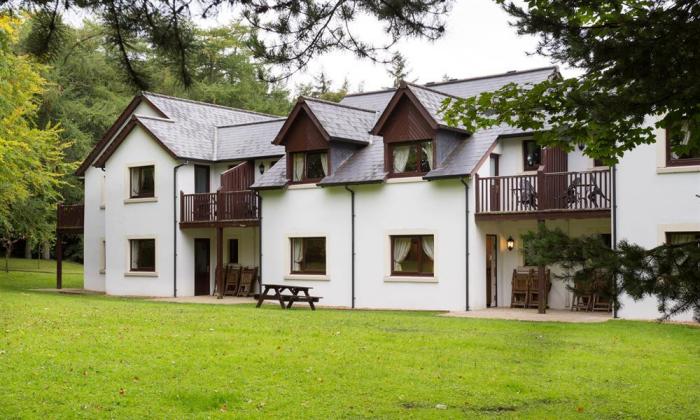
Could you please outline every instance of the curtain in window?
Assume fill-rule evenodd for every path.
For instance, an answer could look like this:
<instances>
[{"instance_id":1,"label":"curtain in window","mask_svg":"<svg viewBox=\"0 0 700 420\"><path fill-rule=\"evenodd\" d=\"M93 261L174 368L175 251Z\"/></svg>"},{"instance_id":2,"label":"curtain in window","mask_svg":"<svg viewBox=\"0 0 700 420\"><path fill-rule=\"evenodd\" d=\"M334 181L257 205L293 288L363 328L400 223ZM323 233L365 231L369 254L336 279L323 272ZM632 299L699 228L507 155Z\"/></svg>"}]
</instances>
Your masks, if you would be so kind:
<instances>
[{"instance_id":1,"label":"curtain in window","mask_svg":"<svg viewBox=\"0 0 700 420\"><path fill-rule=\"evenodd\" d=\"M293 154L293 181L299 181L303 180L304 173L305 157L303 153Z\"/></svg>"},{"instance_id":2,"label":"curtain in window","mask_svg":"<svg viewBox=\"0 0 700 420\"><path fill-rule=\"evenodd\" d=\"M698 237L698 233L690 232L684 233L686 232L675 232L667 234L668 242L671 244L682 244L691 242L696 241Z\"/></svg>"},{"instance_id":3,"label":"curtain in window","mask_svg":"<svg viewBox=\"0 0 700 420\"><path fill-rule=\"evenodd\" d=\"M393 149L393 172L404 172L407 164L410 153L410 146L395 146Z\"/></svg>"},{"instance_id":4,"label":"curtain in window","mask_svg":"<svg viewBox=\"0 0 700 420\"><path fill-rule=\"evenodd\" d=\"M328 154L326 153L322 153L320 157L321 157L321 160L322 168L324 176L327 176L328 174Z\"/></svg>"},{"instance_id":5,"label":"curtain in window","mask_svg":"<svg viewBox=\"0 0 700 420\"><path fill-rule=\"evenodd\" d=\"M422 246L423 252L431 259L429 260L434 260L434 240L433 236L423 236L422 239Z\"/></svg>"},{"instance_id":6,"label":"curtain in window","mask_svg":"<svg viewBox=\"0 0 700 420\"><path fill-rule=\"evenodd\" d=\"M433 150L432 143L428 142L422 144L422 150L426 157L430 170L434 169L433 168Z\"/></svg>"},{"instance_id":7,"label":"curtain in window","mask_svg":"<svg viewBox=\"0 0 700 420\"><path fill-rule=\"evenodd\" d=\"M131 260L131 270L137 270L139 267L139 242L135 240L131 240L130 242L131 254L130 256Z\"/></svg>"},{"instance_id":8,"label":"curtain in window","mask_svg":"<svg viewBox=\"0 0 700 420\"><path fill-rule=\"evenodd\" d=\"M141 187L141 175L140 177L141 172L139 168L132 168L130 171L130 178L131 176L130 187L131 188L130 195L132 197L136 197L140 195Z\"/></svg>"},{"instance_id":9,"label":"curtain in window","mask_svg":"<svg viewBox=\"0 0 700 420\"><path fill-rule=\"evenodd\" d=\"M303 239L292 239L292 258L293 264L292 271L301 271L301 264L303 260Z\"/></svg>"},{"instance_id":10,"label":"curtain in window","mask_svg":"<svg viewBox=\"0 0 700 420\"><path fill-rule=\"evenodd\" d=\"M410 250L411 246L411 238L394 238L394 250L393 254L394 266L394 271L401 271L402 269L401 262L403 262L407 256Z\"/></svg>"}]
</instances>

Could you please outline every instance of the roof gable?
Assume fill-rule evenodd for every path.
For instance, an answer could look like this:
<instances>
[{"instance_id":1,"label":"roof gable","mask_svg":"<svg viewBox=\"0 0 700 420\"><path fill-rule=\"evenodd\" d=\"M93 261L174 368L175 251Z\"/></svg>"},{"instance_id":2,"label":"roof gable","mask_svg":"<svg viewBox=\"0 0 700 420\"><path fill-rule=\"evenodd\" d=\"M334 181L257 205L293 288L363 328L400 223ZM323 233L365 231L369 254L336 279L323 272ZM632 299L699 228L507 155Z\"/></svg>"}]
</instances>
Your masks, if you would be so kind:
<instances>
[{"instance_id":1,"label":"roof gable","mask_svg":"<svg viewBox=\"0 0 700 420\"><path fill-rule=\"evenodd\" d=\"M287 151L292 152L297 151L327 148L330 137L308 106L304 102L299 101L285 122L277 135L273 141L274 145L284 145Z\"/></svg>"},{"instance_id":2,"label":"roof gable","mask_svg":"<svg viewBox=\"0 0 700 420\"><path fill-rule=\"evenodd\" d=\"M100 167L104 167L107 161L135 128L139 127L144 130L147 134L171 156L176 159L177 157L169 147L144 123L147 120L157 118L133 116L99 157L95 162L95 166ZM171 123L164 119L159 118L157 119L166 123Z\"/></svg>"}]
</instances>

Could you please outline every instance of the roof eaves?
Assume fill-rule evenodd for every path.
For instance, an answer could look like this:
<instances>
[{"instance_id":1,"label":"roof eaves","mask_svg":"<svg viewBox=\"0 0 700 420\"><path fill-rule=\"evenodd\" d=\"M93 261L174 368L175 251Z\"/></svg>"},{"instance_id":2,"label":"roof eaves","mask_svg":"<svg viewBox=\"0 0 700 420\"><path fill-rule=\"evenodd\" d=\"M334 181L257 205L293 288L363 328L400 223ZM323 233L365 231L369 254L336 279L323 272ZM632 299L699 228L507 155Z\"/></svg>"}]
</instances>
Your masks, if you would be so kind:
<instances>
[{"instance_id":1,"label":"roof eaves","mask_svg":"<svg viewBox=\"0 0 700 420\"><path fill-rule=\"evenodd\" d=\"M559 73L558 66L546 66L537 68L524 70L520 71L511 71L507 72L469 78L451 80L442 82L429 82L424 85L427 86L442 86L452 84L461 83L480 80L500 78L503 77L537 72L541 71L550 70L554 73L554 72Z\"/></svg>"}]
</instances>

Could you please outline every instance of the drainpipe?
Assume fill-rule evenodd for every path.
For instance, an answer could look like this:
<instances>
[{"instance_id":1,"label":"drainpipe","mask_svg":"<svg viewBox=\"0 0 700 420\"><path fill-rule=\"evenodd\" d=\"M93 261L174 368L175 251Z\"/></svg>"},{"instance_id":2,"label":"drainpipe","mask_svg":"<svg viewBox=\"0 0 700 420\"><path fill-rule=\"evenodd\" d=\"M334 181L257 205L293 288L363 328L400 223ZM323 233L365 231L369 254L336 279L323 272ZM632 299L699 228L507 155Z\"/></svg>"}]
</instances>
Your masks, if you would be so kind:
<instances>
[{"instance_id":1,"label":"drainpipe","mask_svg":"<svg viewBox=\"0 0 700 420\"><path fill-rule=\"evenodd\" d=\"M174 166L173 169L173 196L174 200L173 205L173 255L173 297L177 297L177 204L178 200L177 187L177 172L180 167L184 166L189 164L189 160Z\"/></svg>"},{"instance_id":2,"label":"drainpipe","mask_svg":"<svg viewBox=\"0 0 700 420\"><path fill-rule=\"evenodd\" d=\"M617 207L616 184L616 175L617 169L616 165L612 165L612 209L611 213L612 223L612 244L613 250L617 250ZM615 296L618 296L618 279L617 274L613 280L613 292ZM613 317L618 319L618 305L617 300L613 306Z\"/></svg>"},{"instance_id":3,"label":"drainpipe","mask_svg":"<svg viewBox=\"0 0 700 420\"><path fill-rule=\"evenodd\" d=\"M469 187L468 182L465 182L465 178L461 178L460 181L464 185L465 193L465 287L466 285L465 294L465 302L466 300L465 308L466 312L470 310L469 303Z\"/></svg>"},{"instance_id":4,"label":"drainpipe","mask_svg":"<svg viewBox=\"0 0 700 420\"><path fill-rule=\"evenodd\" d=\"M258 283L259 293L262 293L262 259L263 255L262 250L262 242L263 224L262 207L263 201L262 197L258 191L256 193L258 200L258 217L259 221L258 244L258 262L259 266L258 271Z\"/></svg>"},{"instance_id":5,"label":"drainpipe","mask_svg":"<svg viewBox=\"0 0 700 420\"><path fill-rule=\"evenodd\" d=\"M351 308L354 309L355 307L355 216L356 218L355 209L355 191L351 189L346 185L345 188L350 193L351 201Z\"/></svg>"}]
</instances>

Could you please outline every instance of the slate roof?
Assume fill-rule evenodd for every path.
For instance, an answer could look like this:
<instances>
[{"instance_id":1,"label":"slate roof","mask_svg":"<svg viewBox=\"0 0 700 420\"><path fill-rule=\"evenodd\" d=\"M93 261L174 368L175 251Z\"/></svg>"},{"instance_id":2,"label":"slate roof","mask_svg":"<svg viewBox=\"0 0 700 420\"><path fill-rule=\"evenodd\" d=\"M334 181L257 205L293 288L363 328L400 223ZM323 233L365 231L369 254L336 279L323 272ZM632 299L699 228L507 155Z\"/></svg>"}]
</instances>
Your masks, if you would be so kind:
<instances>
[{"instance_id":1,"label":"slate roof","mask_svg":"<svg viewBox=\"0 0 700 420\"><path fill-rule=\"evenodd\" d=\"M251 187L253 189L269 189L282 188L287 184L286 159L283 158L279 160L253 183Z\"/></svg>"},{"instance_id":2,"label":"slate roof","mask_svg":"<svg viewBox=\"0 0 700 420\"><path fill-rule=\"evenodd\" d=\"M280 118L273 120L261 121L230 126L218 127L217 140L217 160L240 160L252 158L279 156L283 156L285 152L284 146L272 145L272 141L275 137L284 123L285 118Z\"/></svg>"},{"instance_id":3,"label":"slate roof","mask_svg":"<svg viewBox=\"0 0 700 420\"><path fill-rule=\"evenodd\" d=\"M448 125L444 119L440 110L443 102L447 99L456 97L449 95L424 87L412 84L407 84L408 89L412 92L435 121L441 126L447 127ZM460 125L455 128L465 130L464 126Z\"/></svg>"},{"instance_id":4,"label":"slate roof","mask_svg":"<svg viewBox=\"0 0 700 420\"><path fill-rule=\"evenodd\" d=\"M317 99L313 98L302 98L321 125L332 139L337 140L346 140L367 144L369 141L369 131L372 127L376 118L376 112L372 110L363 109Z\"/></svg>"},{"instance_id":5,"label":"slate roof","mask_svg":"<svg viewBox=\"0 0 700 420\"><path fill-rule=\"evenodd\" d=\"M385 178L387 174L384 169L384 142L379 136L374 138L370 145L361 149L348 159L334 171L331 175L324 178L318 185L326 186L346 184L357 184L378 182L382 182Z\"/></svg>"},{"instance_id":6,"label":"slate roof","mask_svg":"<svg viewBox=\"0 0 700 420\"><path fill-rule=\"evenodd\" d=\"M344 97L340 102L340 104L347 105L380 112L384 110L391 99L396 89L388 89L386 90L363 93L351 94Z\"/></svg>"},{"instance_id":7,"label":"slate roof","mask_svg":"<svg viewBox=\"0 0 700 420\"><path fill-rule=\"evenodd\" d=\"M155 135L167 147L178 157L198 160L213 161L218 160L216 142L216 127L263 121L268 121L280 118L264 114L184 99L148 92L143 92L143 96L156 106L167 118L158 118L140 115L134 117Z\"/></svg>"},{"instance_id":8,"label":"slate roof","mask_svg":"<svg viewBox=\"0 0 700 420\"><path fill-rule=\"evenodd\" d=\"M447 94L465 98L477 95L483 92L494 91L509 83L516 83L524 85L538 83L546 80L554 74L558 72L557 67L553 66L522 71L514 71L498 74L458 80L453 80L442 82L427 83L425 86L433 90L439 91Z\"/></svg>"}]
</instances>

